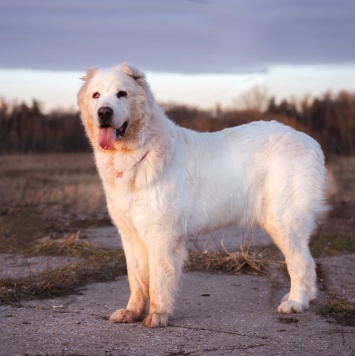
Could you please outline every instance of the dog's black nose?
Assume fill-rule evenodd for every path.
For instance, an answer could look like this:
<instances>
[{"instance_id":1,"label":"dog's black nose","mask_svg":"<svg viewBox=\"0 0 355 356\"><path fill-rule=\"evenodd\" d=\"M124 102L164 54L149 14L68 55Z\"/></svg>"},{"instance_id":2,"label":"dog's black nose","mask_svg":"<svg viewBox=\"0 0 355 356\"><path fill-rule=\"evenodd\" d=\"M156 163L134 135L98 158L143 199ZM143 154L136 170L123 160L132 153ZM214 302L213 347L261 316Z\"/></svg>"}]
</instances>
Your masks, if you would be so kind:
<instances>
[{"instance_id":1,"label":"dog's black nose","mask_svg":"<svg viewBox=\"0 0 355 356\"><path fill-rule=\"evenodd\" d=\"M98 115L101 126L102 125L111 123L111 119L113 115L113 109L107 106L105 106L98 109Z\"/></svg>"}]
</instances>

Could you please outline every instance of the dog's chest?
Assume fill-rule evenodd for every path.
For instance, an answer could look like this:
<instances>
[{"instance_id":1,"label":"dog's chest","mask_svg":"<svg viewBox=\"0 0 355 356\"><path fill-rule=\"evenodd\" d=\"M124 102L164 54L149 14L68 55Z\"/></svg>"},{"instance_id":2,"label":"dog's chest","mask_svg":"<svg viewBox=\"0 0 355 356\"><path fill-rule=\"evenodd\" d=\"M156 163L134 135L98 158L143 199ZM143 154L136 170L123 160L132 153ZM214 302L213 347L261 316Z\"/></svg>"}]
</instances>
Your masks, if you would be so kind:
<instances>
[{"instance_id":1,"label":"dog's chest","mask_svg":"<svg viewBox=\"0 0 355 356\"><path fill-rule=\"evenodd\" d=\"M149 208L155 205L154 201L154 197L151 196L149 189L135 189L134 176L129 176L127 173L127 176L111 178L103 181L105 191L108 205L111 215L134 216L138 216L140 211L149 211Z\"/></svg>"}]
</instances>

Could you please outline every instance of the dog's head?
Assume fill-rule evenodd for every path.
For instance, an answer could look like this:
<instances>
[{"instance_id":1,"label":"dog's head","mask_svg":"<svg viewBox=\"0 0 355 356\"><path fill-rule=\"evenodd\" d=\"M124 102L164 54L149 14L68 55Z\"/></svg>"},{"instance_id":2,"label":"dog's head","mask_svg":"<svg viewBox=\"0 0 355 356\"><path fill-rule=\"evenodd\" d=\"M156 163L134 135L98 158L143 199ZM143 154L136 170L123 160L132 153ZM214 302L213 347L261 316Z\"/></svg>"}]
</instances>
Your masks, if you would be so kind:
<instances>
[{"instance_id":1,"label":"dog's head","mask_svg":"<svg viewBox=\"0 0 355 356\"><path fill-rule=\"evenodd\" d=\"M96 67L90 68L82 79L84 83L78 94L78 102L81 112L81 117L90 140L95 149L112 150L121 147L129 148L133 149L142 144L143 136L143 128L146 120L150 113L150 107L153 99L143 73L127 64L123 64L111 69L103 69Z\"/></svg>"}]
</instances>

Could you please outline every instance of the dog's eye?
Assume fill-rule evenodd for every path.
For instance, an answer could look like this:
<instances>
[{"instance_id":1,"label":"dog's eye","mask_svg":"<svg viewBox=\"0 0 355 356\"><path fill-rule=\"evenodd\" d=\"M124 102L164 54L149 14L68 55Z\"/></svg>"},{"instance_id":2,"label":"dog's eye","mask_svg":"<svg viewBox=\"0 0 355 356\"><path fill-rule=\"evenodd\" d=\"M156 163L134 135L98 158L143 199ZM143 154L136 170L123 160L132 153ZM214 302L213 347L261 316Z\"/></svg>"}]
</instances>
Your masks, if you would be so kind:
<instances>
[{"instance_id":1,"label":"dog's eye","mask_svg":"<svg viewBox=\"0 0 355 356\"><path fill-rule=\"evenodd\" d=\"M98 99L100 97L100 93L96 92L94 93L93 93L92 97L96 99Z\"/></svg>"},{"instance_id":2,"label":"dog's eye","mask_svg":"<svg viewBox=\"0 0 355 356\"><path fill-rule=\"evenodd\" d=\"M127 92L123 91L119 91L117 94L118 99L119 98L123 97L127 97Z\"/></svg>"}]
</instances>

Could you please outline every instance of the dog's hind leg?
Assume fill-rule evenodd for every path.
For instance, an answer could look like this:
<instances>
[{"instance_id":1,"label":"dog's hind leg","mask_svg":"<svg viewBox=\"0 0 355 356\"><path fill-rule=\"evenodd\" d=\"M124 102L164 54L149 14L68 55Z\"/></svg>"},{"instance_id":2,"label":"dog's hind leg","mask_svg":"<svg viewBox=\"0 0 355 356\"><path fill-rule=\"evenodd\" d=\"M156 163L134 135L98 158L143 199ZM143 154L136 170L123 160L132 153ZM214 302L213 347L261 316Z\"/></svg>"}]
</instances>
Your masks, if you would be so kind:
<instances>
[{"instance_id":1,"label":"dog's hind leg","mask_svg":"<svg viewBox=\"0 0 355 356\"><path fill-rule=\"evenodd\" d=\"M273 214L269 213L263 224L264 229L268 232L285 257L291 282L291 287L290 292L285 295L278 308L278 312L287 314L300 312L308 308L310 300L316 299L316 278L315 263L310 253L308 242L312 229L307 229L307 219L282 219L287 221L282 222L276 218Z\"/></svg>"},{"instance_id":2,"label":"dog's hind leg","mask_svg":"<svg viewBox=\"0 0 355 356\"><path fill-rule=\"evenodd\" d=\"M122 229L120 231L124 249L126 260L129 284L130 288L130 297L126 308L118 310L111 315L110 319L112 322L123 323L130 323L143 320L145 310L149 295L149 277L148 254L146 247L142 240L141 241L137 235Z\"/></svg>"},{"instance_id":3,"label":"dog's hind leg","mask_svg":"<svg viewBox=\"0 0 355 356\"><path fill-rule=\"evenodd\" d=\"M173 313L175 292L182 273L183 264L187 254L182 238L175 238L165 235L161 236L150 237L149 248L149 286L150 308L149 313L143 322L145 326L152 327L163 327L168 325L169 316Z\"/></svg>"},{"instance_id":4,"label":"dog's hind leg","mask_svg":"<svg viewBox=\"0 0 355 356\"><path fill-rule=\"evenodd\" d=\"M294 251L286 258L287 267L291 281L291 291L284 296L278 308L278 312L287 314L301 312L309 307L309 301L315 299L316 295L316 281L315 262L310 254L308 246L304 248L294 247Z\"/></svg>"}]
</instances>

